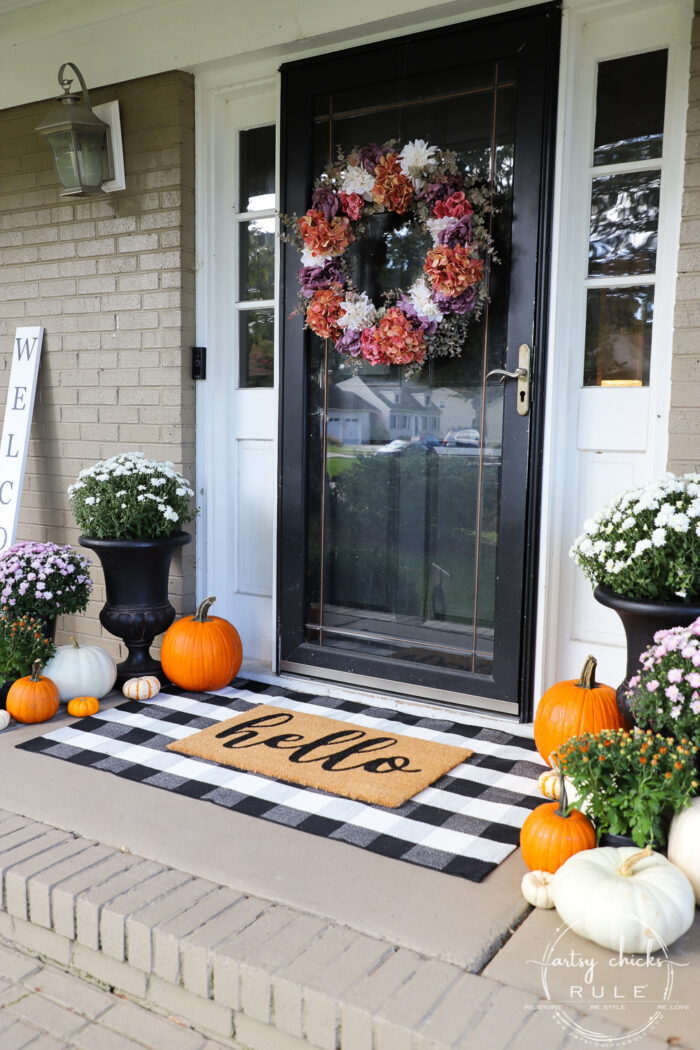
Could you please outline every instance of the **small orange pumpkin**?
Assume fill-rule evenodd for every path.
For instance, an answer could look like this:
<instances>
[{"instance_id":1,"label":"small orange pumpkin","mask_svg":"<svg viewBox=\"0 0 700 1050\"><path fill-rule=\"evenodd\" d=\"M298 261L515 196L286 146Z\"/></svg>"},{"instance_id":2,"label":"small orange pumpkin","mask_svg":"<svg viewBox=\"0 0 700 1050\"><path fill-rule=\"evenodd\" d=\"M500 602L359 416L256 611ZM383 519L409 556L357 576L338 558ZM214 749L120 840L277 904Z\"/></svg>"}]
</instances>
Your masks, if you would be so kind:
<instances>
[{"instance_id":1,"label":"small orange pumpkin","mask_svg":"<svg viewBox=\"0 0 700 1050\"><path fill-rule=\"evenodd\" d=\"M27 724L37 723L49 720L55 715L59 705L59 690L51 679L40 675L41 661L36 660L30 675L19 679L13 683L8 692L5 708L16 721Z\"/></svg>"},{"instance_id":2,"label":"small orange pumpkin","mask_svg":"<svg viewBox=\"0 0 700 1050\"><path fill-rule=\"evenodd\" d=\"M85 696L77 697L70 700L67 706L67 711L71 716L80 718L93 715L99 711L99 700L95 697Z\"/></svg>"},{"instance_id":3,"label":"small orange pumpkin","mask_svg":"<svg viewBox=\"0 0 700 1050\"><path fill-rule=\"evenodd\" d=\"M543 803L530 813L522 825L520 839L523 860L530 870L553 873L575 853L596 847L596 835L592 822L576 808L567 814L568 807L563 776L560 771L560 802Z\"/></svg>"},{"instance_id":4,"label":"small orange pumpkin","mask_svg":"<svg viewBox=\"0 0 700 1050\"><path fill-rule=\"evenodd\" d=\"M180 687L195 692L223 688L236 676L242 661L242 647L240 638L234 626L224 618L206 615L216 598L210 597L201 602L194 616L182 618L171 626L164 636L161 648L161 662L163 670L168 679Z\"/></svg>"},{"instance_id":5,"label":"small orange pumpkin","mask_svg":"<svg viewBox=\"0 0 700 1050\"><path fill-rule=\"evenodd\" d=\"M588 732L596 733L604 729L628 728L626 720L618 708L615 691L611 686L595 683L596 658L589 655L586 660L580 678L556 683L544 695L538 706L534 722L534 736L537 749L542 758L551 766L550 755L570 738Z\"/></svg>"}]
</instances>

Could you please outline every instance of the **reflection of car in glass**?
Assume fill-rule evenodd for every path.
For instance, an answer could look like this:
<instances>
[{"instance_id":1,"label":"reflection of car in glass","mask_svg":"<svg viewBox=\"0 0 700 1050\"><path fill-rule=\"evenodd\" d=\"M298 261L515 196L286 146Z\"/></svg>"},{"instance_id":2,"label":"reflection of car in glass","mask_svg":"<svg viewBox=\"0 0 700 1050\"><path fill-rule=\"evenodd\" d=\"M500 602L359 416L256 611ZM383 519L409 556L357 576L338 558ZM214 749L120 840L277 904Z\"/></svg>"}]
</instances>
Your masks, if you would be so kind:
<instances>
[{"instance_id":1,"label":"reflection of car in glass","mask_svg":"<svg viewBox=\"0 0 700 1050\"><path fill-rule=\"evenodd\" d=\"M480 444L480 434L478 429L474 428L466 428L464 429L451 429L445 436L442 441L443 445L448 447L452 446L473 447L478 447Z\"/></svg>"},{"instance_id":2,"label":"reflection of car in glass","mask_svg":"<svg viewBox=\"0 0 700 1050\"><path fill-rule=\"evenodd\" d=\"M376 449L376 453L391 454L399 452L409 444L405 439L395 439L385 445L381 446Z\"/></svg>"},{"instance_id":3,"label":"reflection of car in glass","mask_svg":"<svg viewBox=\"0 0 700 1050\"><path fill-rule=\"evenodd\" d=\"M429 433L421 434L411 438L411 445L418 445L423 448L435 447L441 443L441 439L437 435Z\"/></svg>"}]
</instances>

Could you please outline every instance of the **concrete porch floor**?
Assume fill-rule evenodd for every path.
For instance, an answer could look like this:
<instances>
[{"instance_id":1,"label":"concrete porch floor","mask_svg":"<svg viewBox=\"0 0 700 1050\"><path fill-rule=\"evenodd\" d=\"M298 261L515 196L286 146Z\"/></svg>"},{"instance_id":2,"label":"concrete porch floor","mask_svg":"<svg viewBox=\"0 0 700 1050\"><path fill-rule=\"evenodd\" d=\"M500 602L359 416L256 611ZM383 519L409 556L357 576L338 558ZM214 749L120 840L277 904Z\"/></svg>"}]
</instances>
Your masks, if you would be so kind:
<instances>
[{"instance_id":1,"label":"concrete porch floor","mask_svg":"<svg viewBox=\"0 0 700 1050\"><path fill-rule=\"evenodd\" d=\"M209 1038L236 1037L226 1044L262 1050L292 1050L303 1046L331 1050L439 1050L452 1046L550 1050L578 1047L585 1042L536 1005L545 997L537 965L558 923L554 912L530 912L519 891L524 866L517 850L480 885L469 882L80 766L17 750L15 745L48 730L48 726L14 726L0 735L0 806L11 850L5 853L0 822L1 938L156 1009L181 1015ZM694 989L700 969L700 922L671 951L672 959L690 964L676 970L679 1010L667 1013L634 1044L651 1049L669 1045L700 1049L700 1009ZM133 926L150 901L148 879L165 900L171 887L197 889L218 903L216 915L192 909L189 927L164 917ZM129 871L109 882L103 896L72 872L69 855L88 856L97 848L106 867L126 857ZM612 1015L606 1029L615 1047L630 1034L629 1025ZM233 936L239 912L255 905L245 936ZM55 853L55 877L35 846L39 841ZM136 956L137 934L148 939L148 960ZM73 720L62 709L51 723L51 730ZM58 907L70 906L70 916L61 918ZM34 841L34 850L14 844Z\"/></svg>"}]
</instances>

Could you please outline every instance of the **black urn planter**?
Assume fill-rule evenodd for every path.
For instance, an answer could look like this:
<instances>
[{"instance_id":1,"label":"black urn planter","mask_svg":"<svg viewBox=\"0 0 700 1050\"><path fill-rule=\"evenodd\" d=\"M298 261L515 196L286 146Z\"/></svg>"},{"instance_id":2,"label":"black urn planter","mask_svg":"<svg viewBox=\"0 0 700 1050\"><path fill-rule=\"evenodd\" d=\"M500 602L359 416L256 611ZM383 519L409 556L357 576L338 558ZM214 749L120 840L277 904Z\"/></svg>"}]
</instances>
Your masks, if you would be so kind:
<instances>
[{"instance_id":1,"label":"black urn planter","mask_svg":"<svg viewBox=\"0 0 700 1050\"><path fill-rule=\"evenodd\" d=\"M175 610L168 598L169 571L173 555L178 549L191 541L191 534L180 532L173 535L151 539L119 540L79 536L79 543L95 552L99 558L104 572L107 600L99 615L102 626L123 641L128 651L128 657L117 666L117 684L121 686L128 678L146 674L154 674L162 678L161 664L152 658L149 651L155 636L168 629L175 617Z\"/></svg>"},{"instance_id":2,"label":"black urn planter","mask_svg":"<svg viewBox=\"0 0 700 1050\"><path fill-rule=\"evenodd\" d=\"M614 610L620 618L625 632L627 644L627 659L625 680L617 687L617 701L619 709L631 722L635 722L626 695L629 679L637 673L642 652L652 644L657 631L679 626L688 627L700 614L700 598L695 598L688 602L662 602L638 600L622 596L599 584L594 591L594 597L601 604Z\"/></svg>"},{"instance_id":3,"label":"black urn planter","mask_svg":"<svg viewBox=\"0 0 700 1050\"><path fill-rule=\"evenodd\" d=\"M645 848L637 845L631 836L608 833L601 833L598 845L602 847L613 847L617 848L624 847L633 847L638 850ZM651 848L656 852L665 852L666 847L662 846L655 842L651 842Z\"/></svg>"},{"instance_id":4,"label":"black urn planter","mask_svg":"<svg viewBox=\"0 0 700 1050\"><path fill-rule=\"evenodd\" d=\"M12 679L0 683L0 710L6 709L7 696L10 688L16 679Z\"/></svg>"}]
</instances>

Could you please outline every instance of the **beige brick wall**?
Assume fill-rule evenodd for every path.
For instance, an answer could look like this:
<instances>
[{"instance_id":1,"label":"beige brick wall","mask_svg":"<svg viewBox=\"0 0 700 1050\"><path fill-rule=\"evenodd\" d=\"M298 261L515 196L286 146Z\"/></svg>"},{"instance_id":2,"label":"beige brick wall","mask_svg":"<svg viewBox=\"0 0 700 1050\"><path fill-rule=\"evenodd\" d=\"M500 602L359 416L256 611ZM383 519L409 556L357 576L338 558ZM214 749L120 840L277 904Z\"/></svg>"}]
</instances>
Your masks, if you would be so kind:
<instances>
[{"instance_id":1,"label":"beige brick wall","mask_svg":"<svg viewBox=\"0 0 700 1050\"><path fill-rule=\"evenodd\" d=\"M189 349L194 341L194 93L192 76L177 71L103 88L90 94L93 104L119 99L126 170L126 190L103 199L70 202L61 199L49 149L34 129L48 110L46 102L0 111L0 401L4 403L16 326L41 324L46 328L17 538L77 544L78 533L65 492L81 468L118 452L139 449L150 457L171 460L194 483L195 408ZM103 574L95 557L93 598L85 616L59 620L58 642L75 632L86 640L101 637L117 652L116 640L102 632L96 615L104 601ZM194 542L174 559L170 595L178 611L188 611L194 604Z\"/></svg>"},{"instance_id":2,"label":"beige brick wall","mask_svg":"<svg viewBox=\"0 0 700 1050\"><path fill-rule=\"evenodd\" d=\"M700 0L696 0L693 29L683 197L676 298L672 370L671 407L669 425L668 469L678 473L700 470Z\"/></svg>"}]
</instances>

